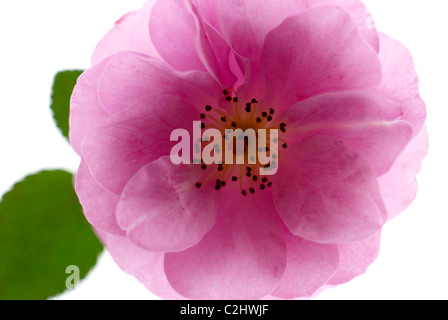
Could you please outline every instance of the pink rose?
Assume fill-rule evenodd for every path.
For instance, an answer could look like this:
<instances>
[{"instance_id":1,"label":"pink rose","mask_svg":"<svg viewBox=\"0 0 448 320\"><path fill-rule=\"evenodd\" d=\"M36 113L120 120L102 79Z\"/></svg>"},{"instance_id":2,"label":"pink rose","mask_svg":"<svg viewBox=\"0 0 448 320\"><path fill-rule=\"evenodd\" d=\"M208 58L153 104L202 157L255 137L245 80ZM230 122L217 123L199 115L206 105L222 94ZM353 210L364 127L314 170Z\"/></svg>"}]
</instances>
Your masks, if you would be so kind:
<instances>
[{"instance_id":1,"label":"pink rose","mask_svg":"<svg viewBox=\"0 0 448 320\"><path fill-rule=\"evenodd\" d=\"M93 55L92 66L79 79L71 100L70 141L82 159L76 179L76 189L88 220L100 233L111 255L124 271L134 276L153 292L163 298L228 299L288 298L309 297L325 287L344 283L363 273L377 256L382 225L405 209L415 197L417 187L415 177L419 171L428 146L425 126L425 105L418 95L418 80L409 51L398 42L377 31L362 2L337 0L159 0L154 4L150 0L138 11L126 14L100 42ZM275 175L259 176L262 164L173 164L169 158L175 142L169 140L174 129L185 129L192 135L192 121L201 121L206 129L217 129L224 135L226 129L278 129L278 151L271 160L279 169Z\"/></svg>"}]
</instances>

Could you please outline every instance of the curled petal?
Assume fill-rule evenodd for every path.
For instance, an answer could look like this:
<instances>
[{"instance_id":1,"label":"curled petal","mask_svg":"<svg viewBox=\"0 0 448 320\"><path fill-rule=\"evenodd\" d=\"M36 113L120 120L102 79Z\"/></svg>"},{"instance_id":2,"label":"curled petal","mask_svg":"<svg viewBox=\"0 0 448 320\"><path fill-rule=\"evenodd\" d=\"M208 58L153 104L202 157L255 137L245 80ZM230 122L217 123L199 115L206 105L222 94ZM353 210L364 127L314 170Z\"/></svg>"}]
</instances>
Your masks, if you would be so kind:
<instances>
[{"instance_id":1,"label":"curled petal","mask_svg":"<svg viewBox=\"0 0 448 320\"><path fill-rule=\"evenodd\" d=\"M241 194L231 194L236 190L224 189L222 195L215 227L207 234L199 244L185 251L176 253L167 253L165 261L165 267L166 275L173 288L183 296L194 299L257 299L266 296L274 289L284 273L286 258L286 250L284 236L281 223L277 217L270 198L259 194L241 201Z\"/></svg>"},{"instance_id":2,"label":"curled petal","mask_svg":"<svg viewBox=\"0 0 448 320\"><path fill-rule=\"evenodd\" d=\"M149 30L152 40L161 56L172 66L176 69L181 71L196 70L206 70L199 57L196 48L195 40L198 32L193 17L185 4L185 0L158 0L154 6L149 23Z\"/></svg>"}]
</instances>

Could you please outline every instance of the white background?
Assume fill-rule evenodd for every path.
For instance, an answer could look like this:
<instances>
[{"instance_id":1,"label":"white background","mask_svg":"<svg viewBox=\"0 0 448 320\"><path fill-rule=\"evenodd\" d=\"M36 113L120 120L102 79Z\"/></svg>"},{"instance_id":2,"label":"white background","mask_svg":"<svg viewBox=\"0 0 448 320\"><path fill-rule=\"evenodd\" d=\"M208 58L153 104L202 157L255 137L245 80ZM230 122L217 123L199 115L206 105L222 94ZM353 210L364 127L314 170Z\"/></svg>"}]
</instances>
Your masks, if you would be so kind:
<instances>
[{"instance_id":1,"label":"white background","mask_svg":"<svg viewBox=\"0 0 448 320\"><path fill-rule=\"evenodd\" d=\"M317 299L448 299L447 287L448 283L448 143L448 18L448 2L444 0L365 0L366 4L373 16L379 30L403 42L412 52L421 82L421 95L427 103L428 116L427 123L430 135L430 152L424 163L423 172L418 176L420 190L417 198L410 208L384 227L381 250L377 260L364 275L346 284L323 292ZM87 69L90 64L90 56L96 44L102 37L125 12L140 8L144 0L9 0L0 2L0 195L9 190L13 184L29 174L45 169L61 168L75 172L79 159L55 127L49 107L51 84L56 72L66 69ZM133 278L123 273L114 263L108 254L104 252L99 263L89 275L76 289L57 297L61 299L157 299Z\"/></svg>"}]
</instances>

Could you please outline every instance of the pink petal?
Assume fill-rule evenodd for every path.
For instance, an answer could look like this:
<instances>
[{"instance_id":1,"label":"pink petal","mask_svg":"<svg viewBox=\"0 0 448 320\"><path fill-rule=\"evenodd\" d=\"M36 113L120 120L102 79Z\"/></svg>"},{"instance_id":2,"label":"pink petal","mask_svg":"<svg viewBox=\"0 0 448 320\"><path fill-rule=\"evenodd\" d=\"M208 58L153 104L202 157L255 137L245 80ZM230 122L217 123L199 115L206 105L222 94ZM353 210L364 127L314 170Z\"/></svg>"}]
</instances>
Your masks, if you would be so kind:
<instances>
[{"instance_id":1,"label":"pink petal","mask_svg":"<svg viewBox=\"0 0 448 320\"><path fill-rule=\"evenodd\" d=\"M99 102L97 88L99 79L104 70L104 69L108 62L106 60L100 64L93 67L87 70L80 75L71 97L70 106L69 129L69 138L74 150L80 155L81 153L81 144L87 132L92 128L104 122L109 116L108 112L103 108Z\"/></svg>"},{"instance_id":2,"label":"pink petal","mask_svg":"<svg viewBox=\"0 0 448 320\"><path fill-rule=\"evenodd\" d=\"M260 61L261 54L266 35L274 28L278 26L285 18L302 12L308 8L307 1L283 0L280 6L277 0L268 0L264 1L252 0L224 0L218 2L218 19L221 31L224 37L230 44L232 48L240 59L247 59L246 66L240 66L244 72L246 77L246 83L242 92L239 92L240 97L246 100L255 97L260 100L265 96L265 91L262 68Z\"/></svg>"},{"instance_id":3,"label":"pink petal","mask_svg":"<svg viewBox=\"0 0 448 320\"><path fill-rule=\"evenodd\" d=\"M263 1L253 0L223 0L218 2L218 18L221 30L224 36L230 43L233 49L241 56L251 59L254 63L258 63L266 35L288 17L301 13L309 7L305 1L289 0L283 0L280 6L277 0L267 0Z\"/></svg>"},{"instance_id":4,"label":"pink petal","mask_svg":"<svg viewBox=\"0 0 448 320\"><path fill-rule=\"evenodd\" d=\"M362 157L350 150L340 141L328 136L317 135L308 137L298 144L289 146L287 150L290 161L283 161L277 174L272 177L273 185L274 202L277 210L284 222L292 233L305 239L311 241L330 244L358 240L372 234L381 228L386 219L386 214L374 172Z\"/></svg>"},{"instance_id":5,"label":"pink petal","mask_svg":"<svg viewBox=\"0 0 448 320\"><path fill-rule=\"evenodd\" d=\"M192 123L196 114L195 109L181 98L165 95L148 96L137 104L111 117L105 124L90 131L86 136L82 145L83 158L97 181L107 190L119 195L128 181L137 171L150 162L155 160L161 156L170 154L173 144L167 143L173 129L181 128L192 129Z\"/></svg>"},{"instance_id":6,"label":"pink petal","mask_svg":"<svg viewBox=\"0 0 448 320\"><path fill-rule=\"evenodd\" d=\"M213 77L225 88L233 88L234 84L236 80L236 76L232 72L229 61L231 53L232 54L230 46L218 32L215 28L214 28L201 17L198 11L199 9L194 6L190 6L191 14L194 19L197 31L196 44L198 54L203 64Z\"/></svg>"},{"instance_id":7,"label":"pink petal","mask_svg":"<svg viewBox=\"0 0 448 320\"><path fill-rule=\"evenodd\" d=\"M307 241L291 234L288 231L286 236L287 252L287 263L285 273L280 282L277 288L273 291L272 295L279 298L290 299L301 297L310 297L332 277L338 266L339 261L337 245L325 245Z\"/></svg>"},{"instance_id":8,"label":"pink petal","mask_svg":"<svg viewBox=\"0 0 448 320\"><path fill-rule=\"evenodd\" d=\"M378 232L362 240L338 245L339 253L339 265L336 272L328 282L329 285L338 285L347 282L360 275L364 274L368 267L376 260L380 247L381 232Z\"/></svg>"},{"instance_id":9,"label":"pink petal","mask_svg":"<svg viewBox=\"0 0 448 320\"><path fill-rule=\"evenodd\" d=\"M341 8L334 6L315 7L300 15L289 18L266 36L261 62L264 67L269 102L279 107L287 107L296 102L321 93L347 90L376 88L381 79L381 67L376 53L360 36L355 25L349 15Z\"/></svg>"},{"instance_id":10,"label":"pink petal","mask_svg":"<svg viewBox=\"0 0 448 320\"><path fill-rule=\"evenodd\" d=\"M164 59L172 66L176 69L181 71L196 70L205 70L203 65L198 55L195 44L195 39L197 35L197 31L194 20L183 0L158 0L152 10L149 25L149 30L151 38L157 50Z\"/></svg>"},{"instance_id":11,"label":"pink petal","mask_svg":"<svg viewBox=\"0 0 448 320\"><path fill-rule=\"evenodd\" d=\"M418 136L413 139L398 158L391 170L384 175L378 178L378 180L388 214L388 220L392 219L407 208L415 198L418 186L416 176L421 170L423 159L427 156L429 142L427 128L423 127Z\"/></svg>"},{"instance_id":12,"label":"pink petal","mask_svg":"<svg viewBox=\"0 0 448 320\"><path fill-rule=\"evenodd\" d=\"M373 168L377 177L389 171L398 156L404 149L412 137L412 128L407 122L400 120L402 116L402 110L399 105L368 92L341 92L316 96L296 104L287 111L287 122L289 126L294 125L293 133L286 138L288 142L295 139L302 139L306 136L320 134L331 136L343 141L347 147L363 156Z\"/></svg>"},{"instance_id":13,"label":"pink petal","mask_svg":"<svg viewBox=\"0 0 448 320\"><path fill-rule=\"evenodd\" d=\"M125 233L118 225L115 213L118 202L120 198L101 187L94 179L84 161L82 161L76 175L75 188L85 215L87 219L93 226L101 231L113 234L124 235Z\"/></svg>"},{"instance_id":14,"label":"pink petal","mask_svg":"<svg viewBox=\"0 0 448 320\"><path fill-rule=\"evenodd\" d=\"M218 192L222 192L217 221L214 228L209 232L199 244L185 251L177 253L167 253L165 261L165 270L168 280L175 290L185 297L196 299L256 299L264 297L274 289L284 273L286 258L286 250L283 230L270 198L260 193L243 198L239 191L232 189L225 189Z\"/></svg>"},{"instance_id":15,"label":"pink petal","mask_svg":"<svg viewBox=\"0 0 448 320\"><path fill-rule=\"evenodd\" d=\"M220 95L222 90L208 73L204 72L176 73L163 61L139 54L131 52L120 52L111 58L100 80L98 88L100 102L102 106L112 114L121 111L137 102L147 95L154 94L167 94L179 96L184 98L202 111L206 104L212 105Z\"/></svg>"},{"instance_id":16,"label":"pink petal","mask_svg":"<svg viewBox=\"0 0 448 320\"><path fill-rule=\"evenodd\" d=\"M96 65L106 58L111 56L120 51L133 51L155 57L160 57L155 48L150 38L148 29L150 12L156 0L148 0L140 10L127 13L115 23L114 28L107 33L99 43L98 43L92 56L92 65Z\"/></svg>"},{"instance_id":17,"label":"pink petal","mask_svg":"<svg viewBox=\"0 0 448 320\"><path fill-rule=\"evenodd\" d=\"M133 176L124 189L117 210L119 223L128 233L128 237L131 241L144 248L151 251L177 251L184 250L198 243L213 226L215 222L216 211L217 193L214 189L212 184L205 185L199 189L195 188L195 184L203 173L200 166L173 165L167 155L145 166Z\"/></svg>"},{"instance_id":18,"label":"pink petal","mask_svg":"<svg viewBox=\"0 0 448 320\"><path fill-rule=\"evenodd\" d=\"M380 52L379 57L381 62L383 75L378 94L386 97L400 104L403 108L403 118L411 124L414 130L414 137L418 134L423 126L426 116L426 111L425 104L419 95L419 80L413 62L412 57L408 49L399 42L390 38L384 34L380 34Z\"/></svg>"},{"instance_id":19,"label":"pink petal","mask_svg":"<svg viewBox=\"0 0 448 320\"><path fill-rule=\"evenodd\" d=\"M164 270L164 253L146 251L134 244L125 237L116 236L108 234L107 239L107 247L112 257L119 267L125 272L135 277L153 293L164 299L185 299L181 296L173 290L166 277Z\"/></svg>"},{"instance_id":20,"label":"pink petal","mask_svg":"<svg viewBox=\"0 0 448 320\"><path fill-rule=\"evenodd\" d=\"M218 1L202 0L195 0L195 2L198 8L200 16L209 24L218 31L220 32L220 28L218 20L218 14L217 10L218 6Z\"/></svg>"},{"instance_id":21,"label":"pink petal","mask_svg":"<svg viewBox=\"0 0 448 320\"><path fill-rule=\"evenodd\" d=\"M345 0L307 0L311 8L312 7L330 5L336 5L342 8L347 11L356 26L361 37L365 39L378 54L379 50L379 36L377 31L372 17L368 12L366 7L361 1Z\"/></svg>"}]
</instances>

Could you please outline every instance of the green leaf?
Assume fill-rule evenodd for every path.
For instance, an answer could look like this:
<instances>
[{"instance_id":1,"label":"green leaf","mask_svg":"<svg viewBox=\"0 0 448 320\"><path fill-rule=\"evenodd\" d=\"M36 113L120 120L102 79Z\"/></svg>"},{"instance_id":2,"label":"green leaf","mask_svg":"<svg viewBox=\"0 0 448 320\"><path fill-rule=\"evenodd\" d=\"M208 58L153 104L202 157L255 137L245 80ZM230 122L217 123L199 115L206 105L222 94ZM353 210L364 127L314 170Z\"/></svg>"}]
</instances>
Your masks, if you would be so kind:
<instances>
[{"instance_id":1,"label":"green leaf","mask_svg":"<svg viewBox=\"0 0 448 320\"><path fill-rule=\"evenodd\" d=\"M79 267L80 279L84 278L89 271L96 263L99 253L103 251L103 246L99 241L83 214L82 209L73 187L73 174L58 170L56 171L43 171L37 174L29 176L15 185L11 191L5 194L0 205L0 299L34 299L42 300L63 292L67 288L67 284L75 284L75 280L66 278L77 275L71 269L66 273L68 267L73 265Z\"/></svg>"},{"instance_id":2,"label":"green leaf","mask_svg":"<svg viewBox=\"0 0 448 320\"><path fill-rule=\"evenodd\" d=\"M53 85L51 100L52 98L51 108L53 111L53 116L57 125L61 131L64 136L68 139L69 127L69 122L70 100L74 87L78 78L82 74L83 70L73 70L69 71L62 71L56 74Z\"/></svg>"}]
</instances>

